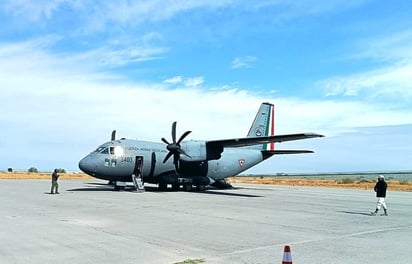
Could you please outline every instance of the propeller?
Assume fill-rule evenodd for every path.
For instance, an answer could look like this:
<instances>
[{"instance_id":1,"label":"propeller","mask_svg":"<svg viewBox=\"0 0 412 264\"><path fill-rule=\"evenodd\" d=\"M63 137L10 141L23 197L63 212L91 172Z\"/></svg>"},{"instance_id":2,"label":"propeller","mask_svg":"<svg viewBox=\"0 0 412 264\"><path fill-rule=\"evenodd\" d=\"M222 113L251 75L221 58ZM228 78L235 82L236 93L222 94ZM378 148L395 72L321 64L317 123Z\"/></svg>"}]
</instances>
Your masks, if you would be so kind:
<instances>
[{"instance_id":1,"label":"propeller","mask_svg":"<svg viewBox=\"0 0 412 264\"><path fill-rule=\"evenodd\" d=\"M111 136L111 140L114 141L116 137L116 130L113 130Z\"/></svg>"},{"instance_id":2,"label":"propeller","mask_svg":"<svg viewBox=\"0 0 412 264\"><path fill-rule=\"evenodd\" d=\"M162 141L167 145L166 147L169 152L168 152L163 161L164 164L173 154L173 162L175 166L176 172L178 169L178 162L181 154L182 154L190 158L191 158L181 147L180 143L182 142L185 137L191 133L191 131L187 131L183 133L180 137L178 141L176 141L176 120L172 125L171 136L172 134L172 143L169 143L165 138L161 138Z\"/></svg>"}]
</instances>

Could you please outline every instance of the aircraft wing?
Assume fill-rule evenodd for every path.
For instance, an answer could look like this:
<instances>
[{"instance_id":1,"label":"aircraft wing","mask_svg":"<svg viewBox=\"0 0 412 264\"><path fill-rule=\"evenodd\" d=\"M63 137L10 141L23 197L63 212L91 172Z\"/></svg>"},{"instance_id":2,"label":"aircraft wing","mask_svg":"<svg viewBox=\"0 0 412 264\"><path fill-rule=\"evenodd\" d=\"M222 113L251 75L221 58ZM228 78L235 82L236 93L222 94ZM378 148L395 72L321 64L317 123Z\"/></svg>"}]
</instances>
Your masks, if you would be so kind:
<instances>
[{"instance_id":1,"label":"aircraft wing","mask_svg":"<svg viewBox=\"0 0 412 264\"><path fill-rule=\"evenodd\" d=\"M236 138L232 139L214 140L210 141L206 141L206 145L213 148L234 147L239 147L255 145L274 142L281 142L299 140L318 137L325 137L319 134L313 133L297 133L299 134L294 134L276 135L272 136L254 137Z\"/></svg>"}]
</instances>

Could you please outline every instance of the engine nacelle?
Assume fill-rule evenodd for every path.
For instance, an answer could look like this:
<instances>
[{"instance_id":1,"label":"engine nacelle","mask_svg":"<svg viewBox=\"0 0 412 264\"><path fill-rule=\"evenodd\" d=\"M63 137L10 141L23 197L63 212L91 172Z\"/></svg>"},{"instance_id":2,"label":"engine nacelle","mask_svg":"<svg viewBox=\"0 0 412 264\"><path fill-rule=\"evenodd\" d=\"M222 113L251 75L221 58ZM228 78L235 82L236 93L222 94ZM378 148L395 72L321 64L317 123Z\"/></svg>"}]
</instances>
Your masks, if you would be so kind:
<instances>
[{"instance_id":1,"label":"engine nacelle","mask_svg":"<svg viewBox=\"0 0 412 264\"><path fill-rule=\"evenodd\" d=\"M191 140L193 141L186 141L181 143L181 147L191 158L188 157L184 155L181 155L180 158L181 160L194 162L195 161L200 161L215 160L220 159L221 155L223 151L223 147L219 147L213 146L208 145L206 141L197 141Z\"/></svg>"}]
</instances>

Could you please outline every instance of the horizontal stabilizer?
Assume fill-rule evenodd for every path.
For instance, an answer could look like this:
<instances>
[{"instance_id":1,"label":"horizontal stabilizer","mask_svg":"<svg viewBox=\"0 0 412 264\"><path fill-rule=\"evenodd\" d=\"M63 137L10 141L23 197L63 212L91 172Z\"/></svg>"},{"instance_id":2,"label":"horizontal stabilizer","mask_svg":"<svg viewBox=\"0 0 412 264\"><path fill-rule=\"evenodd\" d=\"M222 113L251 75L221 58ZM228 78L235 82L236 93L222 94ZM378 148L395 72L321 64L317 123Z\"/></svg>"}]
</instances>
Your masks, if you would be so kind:
<instances>
[{"instance_id":1,"label":"horizontal stabilizer","mask_svg":"<svg viewBox=\"0 0 412 264\"><path fill-rule=\"evenodd\" d=\"M299 154L310 153L314 153L314 151L308 150L264 150L262 151L263 159L266 159L274 155L292 154Z\"/></svg>"},{"instance_id":2,"label":"horizontal stabilizer","mask_svg":"<svg viewBox=\"0 0 412 264\"><path fill-rule=\"evenodd\" d=\"M272 155L289 154L293 154L310 153L314 153L314 151L308 150L265 150L261 152L264 153L266 153Z\"/></svg>"}]
</instances>

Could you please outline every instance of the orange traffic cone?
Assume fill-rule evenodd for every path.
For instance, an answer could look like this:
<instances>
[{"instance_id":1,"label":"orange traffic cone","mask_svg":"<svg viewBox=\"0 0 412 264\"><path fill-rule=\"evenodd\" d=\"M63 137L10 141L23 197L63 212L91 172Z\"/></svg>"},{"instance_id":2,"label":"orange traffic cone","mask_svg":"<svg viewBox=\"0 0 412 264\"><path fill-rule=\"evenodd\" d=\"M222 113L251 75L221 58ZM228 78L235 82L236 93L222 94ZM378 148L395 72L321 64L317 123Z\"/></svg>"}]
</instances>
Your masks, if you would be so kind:
<instances>
[{"instance_id":1,"label":"orange traffic cone","mask_svg":"<svg viewBox=\"0 0 412 264\"><path fill-rule=\"evenodd\" d=\"M283 257L282 264L293 264L292 261L292 257L291 253L290 246L286 245L284 248L284 252Z\"/></svg>"}]
</instances>

